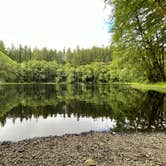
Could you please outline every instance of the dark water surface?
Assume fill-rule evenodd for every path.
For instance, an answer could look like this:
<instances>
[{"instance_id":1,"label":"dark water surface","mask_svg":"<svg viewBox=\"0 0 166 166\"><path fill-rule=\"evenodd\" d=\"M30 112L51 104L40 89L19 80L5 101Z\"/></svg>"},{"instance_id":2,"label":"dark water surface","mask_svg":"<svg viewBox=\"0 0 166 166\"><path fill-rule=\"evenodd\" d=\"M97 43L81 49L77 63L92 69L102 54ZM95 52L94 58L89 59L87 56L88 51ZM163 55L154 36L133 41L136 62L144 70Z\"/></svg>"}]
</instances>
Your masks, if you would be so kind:
<instances>
[{"instance_id":1,"label":"dark water surface","mask_svg":"<svg viewBox=\"0 0 166 166\"><path fill-rule=\"evenodd\" d=\"M86 132L92 130L103 131L107 130L120 131L166 131L166 99L165 94L153 91L143 92L123 86L117 86L100 85L96 86L88 85L35 85L16 85L0 86L0 141L5 141L9 140L14 141L41 136L58 135Z\"/></svg>"}]
</instances>

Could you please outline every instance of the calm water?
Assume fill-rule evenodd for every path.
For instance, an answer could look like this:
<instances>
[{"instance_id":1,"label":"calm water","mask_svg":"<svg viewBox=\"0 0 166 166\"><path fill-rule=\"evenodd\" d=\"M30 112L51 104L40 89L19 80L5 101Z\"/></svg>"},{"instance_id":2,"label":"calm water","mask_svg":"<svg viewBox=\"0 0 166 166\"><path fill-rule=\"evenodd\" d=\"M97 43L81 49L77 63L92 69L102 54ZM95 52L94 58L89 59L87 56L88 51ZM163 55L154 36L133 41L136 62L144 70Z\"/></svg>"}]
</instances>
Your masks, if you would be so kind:
<instances>
[{"instance_id":1,"label":"calm water","mask_svg":"<svg viewBox=\"0 0 166 166\"><path fill-rule=\"evenodd\" d=\"M55 135L61 135L71 133L77 133L86 132L92 130L103 131L107 130L118 131L166 131L166 99L165 94L153 91L143 92L123 86L114 86L102 85L98 86L82 85L58 85L60 86L52 85L9 85L7 86L0 86L0 141L6 141L8 140L15 141L33 137Z\"/></svg>"}]
</instances>

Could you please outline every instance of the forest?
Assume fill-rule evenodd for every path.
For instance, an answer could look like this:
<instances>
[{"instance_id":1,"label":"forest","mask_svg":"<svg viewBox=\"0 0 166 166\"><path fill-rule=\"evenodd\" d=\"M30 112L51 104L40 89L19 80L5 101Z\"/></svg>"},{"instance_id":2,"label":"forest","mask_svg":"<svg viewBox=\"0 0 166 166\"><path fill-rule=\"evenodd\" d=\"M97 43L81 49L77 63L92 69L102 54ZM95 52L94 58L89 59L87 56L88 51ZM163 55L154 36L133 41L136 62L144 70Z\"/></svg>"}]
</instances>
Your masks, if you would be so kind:
<instances>
[{"instance_id":1,"label":"forest","mask_svg":"<svg viewBox=\"0 0 166 166\"><path fill-rule=\"evenodd\" d=\"M72 50L70 48L61 50L42 48L42 49L19 45L18 47L13 46L9 47L5 47L4 41L0 41L0 82L61 82L74 83L78 82L87 83L100 83L123 82L162 82L166 80L166 71L165 67L166 55L166 20L165 7L162 2L160 4L153 0L141 1L134 0L132 1L123 0L125 1L117 0L106 0L106 4L113 6L113 11L110 15L110 24L114 24L113 28L110 28L110 31L113 35L112 43L107 47L79 48L78 45L76 49Z\"/></svg>"},{"instance_id":2,"label":"forest","mask_svg":"<svg viewBox=\"0 0 166 166\"><path fill-rule=\"evenodd\" d=\"M32 50L26 46L22 48L21 44L17 49L13 46L6 49L3 42L1 40L0 45L0 52L1 63L0 69L1 73L1 81L18 82L66 82L70 83L75 82L108 82L110 78L109 68L112 56L110 47L102 48L94 47L90 49L81 49L78 47L74 50L69 49L61 51L54 50L45 48L41 49L36 48Z\"/></svg>"}]
</instances>

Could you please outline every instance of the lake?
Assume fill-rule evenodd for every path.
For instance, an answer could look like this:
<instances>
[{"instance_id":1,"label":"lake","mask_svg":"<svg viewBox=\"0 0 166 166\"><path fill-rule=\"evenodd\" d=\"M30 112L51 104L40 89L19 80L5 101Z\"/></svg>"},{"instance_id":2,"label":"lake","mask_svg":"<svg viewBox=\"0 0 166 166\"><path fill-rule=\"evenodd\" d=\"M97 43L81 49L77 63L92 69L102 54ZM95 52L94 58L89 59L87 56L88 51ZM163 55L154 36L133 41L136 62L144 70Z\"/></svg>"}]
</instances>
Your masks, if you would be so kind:
<instances>
[{"instance_id":1,"label":"lake","mask_svg":"<svg viewBox=\"0 0 166 166\"><path fill-rule=\"evenodd\" d=\"M16 141L35 137L70 134L74 133L77 134L93 130L98 131L104 131L133 132L140 131L144 132L159 131L166 131L166 99L165 94L154 91L147 91L145 92L130 88L126 86L118 85L111 86L107 85L96 85L98 86L78 84L74 85L69 84L63 85L41 85L34 84L30 85L0 85L0 141Z\"/></svg>"}]
</instances>

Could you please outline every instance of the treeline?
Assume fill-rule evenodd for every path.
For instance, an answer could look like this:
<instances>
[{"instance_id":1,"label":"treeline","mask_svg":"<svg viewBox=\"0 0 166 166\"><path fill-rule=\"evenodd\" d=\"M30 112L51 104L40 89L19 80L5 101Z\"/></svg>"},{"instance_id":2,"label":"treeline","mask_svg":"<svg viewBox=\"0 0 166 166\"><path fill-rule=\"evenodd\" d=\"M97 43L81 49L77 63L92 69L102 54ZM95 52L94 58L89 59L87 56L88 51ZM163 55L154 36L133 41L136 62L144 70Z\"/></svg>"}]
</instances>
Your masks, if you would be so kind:
<instances>
[{"instance_id":1,"label":"treeline","mask_svg":"<svg viewBox=\"0 0 166 166\"><path fill-rule=\"evenodd\" d=\"M24 47L20 46L17 48L13 46L9 48L5 47L3 42L1 40L0 45L0 64L1 62L0 71L0 81L3 82L54 82L58 83L62 82L73 83L77 82L80 83L102 83L119 82L142 81L146 80L145 72L140 68L136 66L130 65L126 65L122 60L120 64L119 61L112 61L112 48L110 47L102 48L94 47L90 49L81 49L78 47L74 50L69 49L60 51L45 48L41 49L32 49L26 46Z\"/></svg>"},{"instance_id":2,"label":"treeline","mask_svg":"<svg viewBox=\"0 0 166 166\"><path fill-rule=\"evenodd\" d=\"M57 82L55 83L64 82L72 83L77 82L82 82L84 83L89 82L94 83L96 82L109 83L110 79L110 69L111 59L112 55L110 47L102 48L94 47L90 49L81 49L78 47L74 50L69 49L60 51L45 48L41 49L36 48L32 49L26 46L25 47L19 46L18 48L13 46L9 48L6 48L3 42L4 41L0 41L0 53L1 51L0 60L1 61L2 57L7 57L4 59L7 59L3 64L4 67L0 69L1 71L0 76L1 80L9 82ZM11 62L13 63L10 73L6 71L10 68L8 64ZM2 75L1 73L6 73Z\"/></svg>"},{"instance_id":3,"label":"treeline","mask_svg":"<svg viewBox=\"0 0 166 166\"><path fill-rule=\"evenodd\" d=\"M19 45L19 47L15 47L13 44L11 47L7 48L5 46L3 42L4 41L0 41L0 50L13 60L19 63L35 60L41 61L43 60L49 62L53 62L53 61L59 64L64 64L69 63L75 66L83 65L88 64L94 62L106 62L111 61L112 54L111 53L111 49L110 47L102 48L97 47L93 47L89 49L80 49L78 46L76 49L72 50L70 48L61 50L51 49L43 48L41 49L37 48L31 49L30 47L26 46Z\"/></svg>"}]
</instances>

